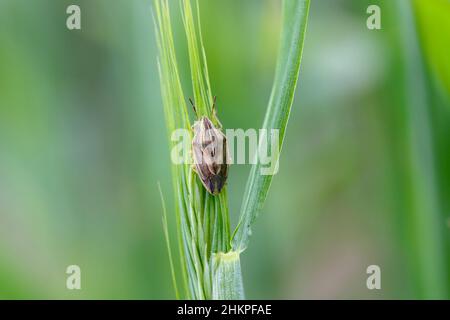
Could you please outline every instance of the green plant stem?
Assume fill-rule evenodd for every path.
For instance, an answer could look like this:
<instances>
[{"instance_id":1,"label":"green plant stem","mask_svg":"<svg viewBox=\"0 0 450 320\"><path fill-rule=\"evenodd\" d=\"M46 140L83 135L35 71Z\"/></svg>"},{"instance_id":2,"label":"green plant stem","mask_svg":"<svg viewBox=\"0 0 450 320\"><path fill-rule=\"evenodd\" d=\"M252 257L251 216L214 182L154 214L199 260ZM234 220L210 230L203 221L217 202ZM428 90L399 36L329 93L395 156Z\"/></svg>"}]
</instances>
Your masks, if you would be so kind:
<instances>
[{"instance_id":1,"label":"green plant stem","mask_svg":"<svg viewBox=\"0 0 450 320\"><path fill-rule=\"evenodd\" d=\"M440 222L442 218L439 200L437 191L435 163L429 113L429 95L426 78L426 74L418 39L413 11L409 0L396 0L402 42L405 72L405 91L406 105L409 112L405 112L406 118L406 132L407 142L406 149L409 156L408 179L408 197L409 201L408 216L405 222L408 227L408 242L413 266L416 274L413 278L418 279L417 284L420 294L420 298L429 299L440 299L447 298L446 277L446 267L443 240L443 234L444 224Z\"/></svg>"},{"instance_id":2,"label":"green plant stem","mask_svg":"<svg viewBox=\"0 0 450 320\"><path fill-rule=\"evenodd\" d=\"M220 300L242 300L245 298L240 263L240 256L239 252L231 251L227 253L219 253L214 256L214 268L213 279L214 283L213 288L213 299Z\"/></svg>"},{"instance_id":3,"label":"green plant stem","mask_svg":"<svg viewBox=\"0 0 450 320\"><path fill-rule=\"evenodd\" d=\"M263 126L263 129L278 129L280 139L279 150L271 150L277 154L275 162L278 163L278 157L280 153L283 142L296 87L299 73L310 2L309 0L285 0L283 8L283 20L281 42L278 58L274 82ZM233 250L238 251L243 251L247 247L249 239L252 224L259 214L267 196L273 175L261 175L262 166L258 161L257 164L253 165L247 183L241 208L239 223L234 233L233 240Z\"/></svg>"},{"instance_id":4,"label":"green plant stem","mask_svg":"<svg viewBox=\"0 0 450 320\"><path fill-rule=\"evenodd\" d=\"M187 298L196 299L244 299L244 294L240 264L240 253L246 247L251 224L256 217L266 197L272 177L259 175L260 165L255 165L252 169L244 198L239 226L236 230L232 249L226 187L218 197L207 193L198 178L189 165L172 165L172 176L177 202L176 213L182 271ZM294 96L298 76L309 5L309 0L285 0L283 10L283 26L280 49L274 83L263 127L265 129L278 129L281 139L280 143L281 147ZM155 19L159 52L159 66L163 101L169 137L176 128L190 128L189 118L178 70L170 21L169 4L168 0L154 0L155 8ZM218 124L212 109L212 98L205 53L201 38L201 28L197 3L197 24L195 22L190 0L181 0L183 21L187 39L192 85L198 116L206 115ZM168 242L169 258L171 259L170 246ZM169 139L170 145L174 147L174 142ZM280 150L271 150L278 155Z\"/></svg>"}]
</instances>

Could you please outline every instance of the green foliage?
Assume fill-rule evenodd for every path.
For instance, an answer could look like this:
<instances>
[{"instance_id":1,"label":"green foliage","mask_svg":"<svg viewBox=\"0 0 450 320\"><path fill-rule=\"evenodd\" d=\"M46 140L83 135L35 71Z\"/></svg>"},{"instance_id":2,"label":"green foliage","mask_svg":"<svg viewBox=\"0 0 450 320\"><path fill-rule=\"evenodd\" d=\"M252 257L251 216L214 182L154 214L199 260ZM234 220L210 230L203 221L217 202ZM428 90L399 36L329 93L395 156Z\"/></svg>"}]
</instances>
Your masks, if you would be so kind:
<instances>
[{"instance_id":1,"label":"green foliage","mask_svg":"<svg viewBox=\"0 0 450 320\"><path fill-rule=\"evenodd\" d=\"M214 253L227 252L230 248L230 236L229 217L226 186L219 196L213 196L207 192L189 164L172 165L172 173L175 197L177 202L176 211L182 272L186 290L186 298L193 299L211 299L213 290L212 285L214 274ZM176 129L180 128L191 129L186 102L187 98L182 90L170 21L169 4L167 0L156 0L154 4L158 46L159 50L159 66L163 101L170 144L174 145L170 138L171 133ZM187 38L195 103L197 107L198 115L211 115L212 97L207 71L206 60L203 46L198 42L200 25L196 26L190 0L182 1L183 20Z\"/></svg>"},{"instance_id":2,"label":"green foliage","mask_svg":"<svg viewBox=\"0 0 450 320\"><path fill-rule=\"evenodd\" d=\"M259 164L252 167L243 207L241 221L236 231L236 244L231 252L231 241L226 187L217 197L212 196L204 189L196 175L188 164L172 167L174 191L178 203L176 211L183 278L188 280L185 282L187 298L198 299L240 299L244 298L239 256L247 244L250 228L265 200L272 177L259 175ZM309 1L285 0L284 5L284 20L281 45L274 84L263 128L280 130L281 140L283 139L294 96L300 65ZM167 0L155 0L155 16L159 54L159 66L163 101L167 126L169 134L177 128L190 128L188 113L179 75L170 20L169 4ZM217 122L211 108L213 100L210 85L205 51L202 41L198 6L197 2L197 23L196 25L190 0L182 0L182 14L188 47L193 93L198 116L206 115ZM170 246L168 243L170 259Z\"/></svg>"},{"instance_id":3,"label":"green foliage","mask_svg":"<svg viewBox=\"0 0 450 320\"><path fill-rule=\"evenodd\" d=\"M429 82L420 46L413 9L411 3L404 1L396 2L401 34L405 71L403 93L408 112L404 114L406 143L405 148L407 156L406 163L407 183L405 193L408 198L406 226L409 252L411 264L415 271L416 286L421 298L428 299L444 299L448 294L446 271L448 267L446 257L444 236L446 227L442 222L444 218L442 210L442 204L439 198L438 185L433 137L431 125L431 98L433 94ZM433 0L434 4L439 3Z\"/></svg>"},{"instance_id":4,"label":"green foliage","mask_svg":"<svg viewBox=\"0 0 450 320\"><path fill-rule=\"evenodd\" d=\"M422 39L423 49L426 54L426 58L432 70L437 76L442 83L447 93L450 93L450 60L447 55L450 49L450 20L450 2L446 0L414 0L417 21L417 26L420 27L419 31Z\"/></svg>"},{"instance_id":5,"label":"green foliage","mask_svg":"<svg viewBox=\"0 0 450 320\"><path fill-rule=\"evenodd\" d=\"M279 156L283 142L296 87L299 72L310 2L309 0L286 0L284 3L284 13L281 45L277 62L277 67L271 95L263 126L262 129L278 129L280 133L280 150L271 150ZM233 238L233 249L241 251L247 247L248 239L251 234L251 226L260 212L268 193L269 188L273 177L272 175L261 175L260 171L262 166L258 161L252 168L248 179L241 211L240 221Z\"/></svg>"}]
</instances>

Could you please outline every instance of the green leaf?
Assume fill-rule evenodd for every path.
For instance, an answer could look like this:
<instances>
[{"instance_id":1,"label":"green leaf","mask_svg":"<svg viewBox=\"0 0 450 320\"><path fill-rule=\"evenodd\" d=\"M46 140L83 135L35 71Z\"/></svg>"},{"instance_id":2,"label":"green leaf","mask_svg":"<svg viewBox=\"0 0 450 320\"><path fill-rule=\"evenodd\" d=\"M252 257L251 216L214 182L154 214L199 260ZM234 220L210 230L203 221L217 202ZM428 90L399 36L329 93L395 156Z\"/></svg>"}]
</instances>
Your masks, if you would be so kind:
<instances>
[{"instance_id":1,"label":"green leaf","mask_svg":"<svg viewBox=\"0 0 450 320\"><path fill-rule=\"evenodd\" d=\"M174 264L172 256L172 251L171 247L168 227L167 220L167 212L164 198L160 183L158 181L158 187L162 204L163 214L162 221L164 234L167 248L170 267L171 271L171 275L174 289L176 298L178 301L180 298L180 296L177 284L177 280L176 277Z\"/></svg>"},{"instance_id":2,"label":"green leaf","mask_svg":"<svg viewBox=\"0 0 450 320\"><path fill-rule=\"evenodd\" d=\"M310 0L285 0L283 10L283 22L280 48L277 63L275 78L270 99L264 120L263 129L278 129L280 141L279 146L279 150L271 150L277 152L277 163L281 149L298 79L308 15L309 10ZM266 198L273 176L274 175L261 175L262 165L257 162L252 168L248 179L240 214L240 219L233 238L233 249L236 251L243 251L247 247L251 231L251 227L261 210Z\"/></svg>"},{"instance_id":3,"label":"green leaf","mask_svg":"<svg viewBox=\"0 0 450 320\"><path fill-rule=\"evenodd\" d=\"M179 252L181 263L181 272L186 299L211 299L213 290L213 258L216 253L229 251L231 240L227 195L225 188L219 196L214 196L208 193L188 162L178 165L172 164L172 176L174 190ZM183 128L188 130L192 138L192 132L186 102L189 96L185 96L182 88L176 55L176 51L171 22L170 7L168 0L154 0L154 12L156 36L159 51L158 62L160 77L162 98L169 139L169 144L172 148L176 143L170 139L172 132L176 129ZM205 52L201 38L201 30L198 6L197 2L197 20L192 9L191 0L180 0L182 17L187 40L193 95L197 109L197 116L213 116L212 109L213 98L211 92ZM165 231L167 234L167 227L165 223Z\"/></svg>"},{"instance_id":4,"label":"green leaf","mask_svg":"<svg viewBox=\"0 0 450 320\"><path fill-rule=\"evenodd\" d=\"M226 253L219 253L214 256L214 272L213 279L214 283L213 288L213 300L244 300L244 291L243 287L240 263L240 257L239 252L233 251Z\"/></svg>"},{"instance_id":5,"label":"green leaf","mask_svg":"<svg viewBox=\"0 0 450 320\"><path fill-rule=\"evenodd\" d=\"M450 45L450 1L446 0L414 0L414 4L418 27L422 42L422 46L425 54L425 58L433 72L445 88L446 95L450 96L450 61L449 57ZM450 104L445 104L448 108Z\"/></svg>"},{"instance_id":6,"label":"green leaf","mask_svg":"<svg viewBox=\"0 0 450 320\"><path fill-rule=\"evenodd\" d=\"M425 67L416 28L416 22L411 1L396 1L396 10L401 42L404 67L404 96L408 112L405 113L406 161L406 168L408 176L407 193L409 201L408 218L405 222L408 232L409 256L421 298L426 299L443 299L447 297L448 291L446 284L448 266L446 262L446 249L444 240L445 228L439 195L437 188L437 172L435 166L435 155L430 115L430 100L432 93L429 86Z\"/></svg>"}]
</instances>

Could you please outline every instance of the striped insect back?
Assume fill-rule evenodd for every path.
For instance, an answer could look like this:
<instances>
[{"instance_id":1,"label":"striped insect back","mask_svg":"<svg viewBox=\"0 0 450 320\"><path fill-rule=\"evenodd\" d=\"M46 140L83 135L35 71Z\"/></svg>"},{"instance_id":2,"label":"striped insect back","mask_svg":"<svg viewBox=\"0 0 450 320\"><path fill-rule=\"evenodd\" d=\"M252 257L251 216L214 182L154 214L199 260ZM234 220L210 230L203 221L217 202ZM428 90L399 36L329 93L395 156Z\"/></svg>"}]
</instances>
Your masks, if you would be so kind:
<instances>
[{"instance_id":1,"label":"striped insect back","mask_svg":"<svg viewBox=\"0 0 450 320\"><path fill-rule=\"evenodd\" d=\"M227 140L221 129L216 127L208 117L204 116L195 122L193 126L194 134L192 144L192 152L194 164L194 168L202 183L209 193L215 195L219 194L225 185L228 174L229 161Z\"/></svg>"}]
</instances>

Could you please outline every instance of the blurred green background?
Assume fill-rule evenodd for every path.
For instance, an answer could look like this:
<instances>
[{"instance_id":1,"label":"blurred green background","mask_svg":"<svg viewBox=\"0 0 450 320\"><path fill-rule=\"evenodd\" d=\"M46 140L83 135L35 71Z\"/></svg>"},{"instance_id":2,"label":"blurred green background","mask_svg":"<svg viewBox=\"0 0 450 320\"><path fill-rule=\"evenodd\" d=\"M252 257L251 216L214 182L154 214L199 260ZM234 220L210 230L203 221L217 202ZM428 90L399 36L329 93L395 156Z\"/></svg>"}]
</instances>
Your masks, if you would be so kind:
<instances>
[{"instance_id":1,"label":"blurred green background","mask_svg":"<svg viewBox=\"0 0 450 320\"><path fill-rule=\"evenodd\" d=\"M312 0L300 78L279 170L261 216L255 226L249 249L241 256L246 296L253 299L344 298L449 298L450 276L450 57L450 0ZM150 0L60 0L0 0L0 298L62 299L101 298L174 299L161 221L162 211L157 186L159 180L169 203L171 226L174 218L171 192L170 163L156 64L156 48ZM225 128L260 128L272 85L281 21L280 0L200 0L202 21L213 91L218 97L218 113ZM229 190L232 225L236 223L249 166L235 166L230 171ZM173 1L174 32L185 89L189 90L189 69L178 1ZM73 264L81 266L82 290L66 290L66 267ZM81 8L82 29L71 31L66 28L66 7L77 3ZM366 267L373 264L381 266L382 290L367 290ZM382 30L367 30L367 8L371 3L381 6ZM413 4L414 20L401 6Z\"/></svg>"}]
</instances>

